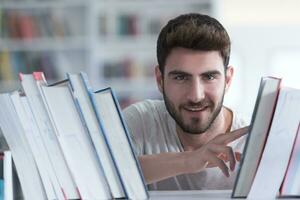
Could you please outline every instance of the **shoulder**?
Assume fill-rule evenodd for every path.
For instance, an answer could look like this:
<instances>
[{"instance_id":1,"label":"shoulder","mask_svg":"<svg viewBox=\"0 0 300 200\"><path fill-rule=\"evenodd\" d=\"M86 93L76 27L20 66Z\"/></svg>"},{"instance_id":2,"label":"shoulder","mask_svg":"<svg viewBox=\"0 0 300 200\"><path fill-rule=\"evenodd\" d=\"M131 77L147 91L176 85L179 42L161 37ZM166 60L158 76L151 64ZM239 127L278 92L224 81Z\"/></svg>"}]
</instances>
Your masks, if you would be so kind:
<instances>
[{"instance_id":1,"label":"shoulder","mask_svg":"<svg viewBox=\"0 0 300 200\"><path fill-rule=\"evenodd\" d=\"M132 130L133 135L144 133L142 132L146 132L148 133L150 129L152 129L155 127L160 127L166 117L164 117L166 112L167 112L163 101L161 100L146 100L131 105L123 110L123 114L128 127Z\"/></svg>"},{"instance_id":2,"label":"shoulder","mask_svg":"<svg viewBox=\"0 0 300 200\"><path fill-rule=\"evenodd\" d=\"M135 150L138 155L142 155L146 153L152 153L154 148L157 144L162 144L163 143L162 139L164 138L170 124L168 120L169 119L166 115L167 112L163 101L159 100L144 100L146 101L139 102L131 105L123 110L123 114L132 140L135 145Z\"/></svg>"},{"instance_id":3,"label":"shoulder","mask_svg":"<svg viewBox=\"0 0 300 200\"><path fill-rule=\"evenodd\" d=\"M127 117L131 117L129 118L136 117L142 117L146 115L150 116L151 115L157 114L165 111L166 110L165 107L164 102L161 100L145 100L131 105L124 109L123 112L126 118Z\"/></svg>"},{"instance_id":4,"label":"shoulder","mask_svg":"<svg viewBox=\"0 0 300 200\"><path fill-rule=\"evenodd\" d=\"M232 122L231 131L233 131L237 129L242 128L246 126L249 126L250 121L249 118L235 110L229 109L231 110L233 115ZM244 147L247 137L247 135L244 136L234 141L230 144L234 149L236 151L242 152L242 150Z\"/></svg>"},{"instance_id":5,"label":"shoulder","mask_svg":"<svg viewBox=\"0 0 300 200\"><path fill-rule=\"evenodd\" d=\"M232 122L231 131L241 128L246 127L244 126L249 126L250 121L249 118L242 114L237 111L233 110L231 110L233 114Z\"/></svg>"}]
</instances>

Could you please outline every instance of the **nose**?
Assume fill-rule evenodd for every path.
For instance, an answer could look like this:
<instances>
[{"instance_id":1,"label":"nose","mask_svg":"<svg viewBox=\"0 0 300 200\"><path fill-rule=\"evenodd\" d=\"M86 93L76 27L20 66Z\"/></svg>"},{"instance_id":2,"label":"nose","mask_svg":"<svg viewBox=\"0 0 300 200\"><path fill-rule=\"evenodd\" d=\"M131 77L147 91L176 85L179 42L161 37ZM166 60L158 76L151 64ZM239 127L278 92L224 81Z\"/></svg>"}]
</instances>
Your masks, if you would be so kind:
<instances>
[{"instance_id":1,"label":"nose","mask_svg":"<svg viewBox=\"0 0 300 200\"><path fill-rule=\"evenodd\" d=\"M190 87L188 89L188 93L187 97L189 101L196 103L199 102L205 98L204 86L199 79L193 79L195 80L191 81Z\"/></svg>"}]
</instances>

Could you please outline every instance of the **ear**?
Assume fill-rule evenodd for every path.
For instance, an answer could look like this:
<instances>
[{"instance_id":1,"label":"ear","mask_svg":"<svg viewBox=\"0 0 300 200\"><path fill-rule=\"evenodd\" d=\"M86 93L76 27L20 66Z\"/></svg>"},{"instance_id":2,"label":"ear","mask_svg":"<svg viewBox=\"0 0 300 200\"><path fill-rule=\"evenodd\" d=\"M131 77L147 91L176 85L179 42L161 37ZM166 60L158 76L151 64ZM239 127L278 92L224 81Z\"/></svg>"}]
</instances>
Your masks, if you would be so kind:
<instances>
[{"instance_id":1,"label":"ear","mask_svg":"<svg viewBox=\"0 0 300 200\"><path fill-rule=\"evenodd\" d=\"M163 76L160 70L158 64L155 68L155 73L156 81L158 88L161 93L163 93Z\"/></svg>"},{"instance_id":2,"label":"ear","mask_svg":"<svg viewBox=\"0 0 300 200\"><path fill-rule=\"evenodd\" d=\"M226 70L225 79L225 92L227 92L231 84L233 78L234 72L234 68L232 66L228 66Z\"/></svg>"}]
</instances>

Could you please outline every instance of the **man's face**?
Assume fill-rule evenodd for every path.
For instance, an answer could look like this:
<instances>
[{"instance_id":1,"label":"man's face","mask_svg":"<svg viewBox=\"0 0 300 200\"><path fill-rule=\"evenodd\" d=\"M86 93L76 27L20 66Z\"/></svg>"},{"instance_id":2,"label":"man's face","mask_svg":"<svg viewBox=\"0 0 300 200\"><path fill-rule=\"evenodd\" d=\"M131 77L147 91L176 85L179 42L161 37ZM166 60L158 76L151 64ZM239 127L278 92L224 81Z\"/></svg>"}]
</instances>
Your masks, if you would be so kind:
<instances>
[{"instance_id":1,"label":"man's face","mask_svg":"<svg viewBox=\"0 0 300 200\"><path fill-rule=\"evenodd\" d=\"M231 74L225 77L224 70L223 59L217 51L198 51L181 48L174 48L167 58L163 77L157 67L156 72L156 76L159 88L163 94L167 110L177 123L178 126L185 132L193 134L199 134L205 132L212 124L218 115L222 107L223 99L225 92L231 81L232 69L230 69Z\"/></svg>"}]
</instances>

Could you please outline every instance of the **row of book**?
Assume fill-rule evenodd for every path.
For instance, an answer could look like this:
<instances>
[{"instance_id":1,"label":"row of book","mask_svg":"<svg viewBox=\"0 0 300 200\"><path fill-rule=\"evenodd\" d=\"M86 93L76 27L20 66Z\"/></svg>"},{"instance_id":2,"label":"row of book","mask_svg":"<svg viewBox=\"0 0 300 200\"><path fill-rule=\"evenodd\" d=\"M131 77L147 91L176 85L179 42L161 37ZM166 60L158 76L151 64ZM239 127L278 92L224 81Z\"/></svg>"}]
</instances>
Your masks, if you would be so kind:
<instances>
[{"instance_id":1,"label":"row of book","mask_svg":"<svg viewBox=\"0 0 300 200\"><path fill-rule=\"evenodd\" d=\"M117 61L107 61L103 63L101 67L102 69L103 76L107 79L114 78L138 78L153 77L154 75L154 67L156 65L152 62L143 62L143 63L133 59L134 58L127 57L129 58L120 59Z\"/></svg>"},{"instance_id":2,"label":"row of book","mask_svg":"<svg viewBox=\"0 0 300 200\"><path fill-rule=\"evenodd\" d=\"M239 198L260 199L274 199L277 197L300 197L300 105L300 90L283 86L280 79L271 77L262 78L253 114L248 138L245 145L242 159L231 197Z\"/></svg>"},{"instance_id":3,"label":"row of book","mask_svg":"<svg viewBox=\"0 0 300 200\"><path fill-rule=\"evenodd\" d=\"M167 17L149 16L150 17L141 16L135 13L130 13L126 14L121 14L116 17L116 26L114 27L116 35L122 37L131 36L135 37L143 34L152 35L157 35L163 26L166 22L168 18ZM102 36L106 36L110 33L113 31L109 30L108 22L112 20L107 17L107 16L101 14L99 17L99 35Z\"/></svg>"},{"instance_id":4,"label":"row of book","mask_svg":"<svg viewBox=\"0 0 300 200\"><path fill-rule=\"evenodd\" d=\"M0 51L0 80L5 81L18 80L18 72L21 71L25 73L30 73L34 71L44 71L48 78L52 80L57 79L58 73L57 75L57 70L55 67L55 62L56 58L54 54L50 52L40 52L18 51L14 52L4 51Z\"/></svg>"},{"instance_id":5,"label":"row of book","mask_svg":"<svg viewBox=\"0 0 300 200\"><path fill-rule=\"evenodd\" d=\"M74 36L83 36L84 32L81 26L79 29L78 22L74 23L74 20L83 20L77 17L84 18L79 14L75 8L74 11L70 10L66 13L60 10L52 11L45 9L37 10L26 10L22 11L18 10L0 10L0 38L19 40L29 40L37 38L62 38Z\"/></svg>"},{"instance_id":6,"label":"row of book","mask_svg":"<svg viewBox=\"0 0 300 200\"><path fill-rule=\"evenodd\" d=\"M148 192L126 128L118 102L111 88L107 88L96 91L92 90L87 77L84 73L76 74L67 73L67 79L53 84L48 84L45 79L44 74L38 71L31 74L20 74L22 90L9 93L0 94L0 127L11 151L25 199L35 200L50 199L110 199L115 198L148 199Z\"/></svg>"},{"instance_id":7,"label":"row of book","mask_svg":"<svg viewBox=\"0 0 300 200\"><path fill-rule=\"evenodd\" d=\"M143 2L141 1L136 2L132 1L133 4L128 3L128 8L121 6L112 6L112 8L116 10L111 14L110 11L104 10L100 13L98 18L99 34L101 36L109 36L114 32L119 38L126 37L136 37L145 35L150 36L157 36L163 26L167 23L169 19L173 18L181 13L192 12L197 12L205 14L211 14L212 8L212 3L208 1L195 1L194 3L188 2L185 4L181 1L172 2L172 4L163 1L159 2L150 3L146 1ZM109 25L112 21L113 26ZM138 7L135 9L132 7L134 6Z\"/></svg>"}]
</instances>

